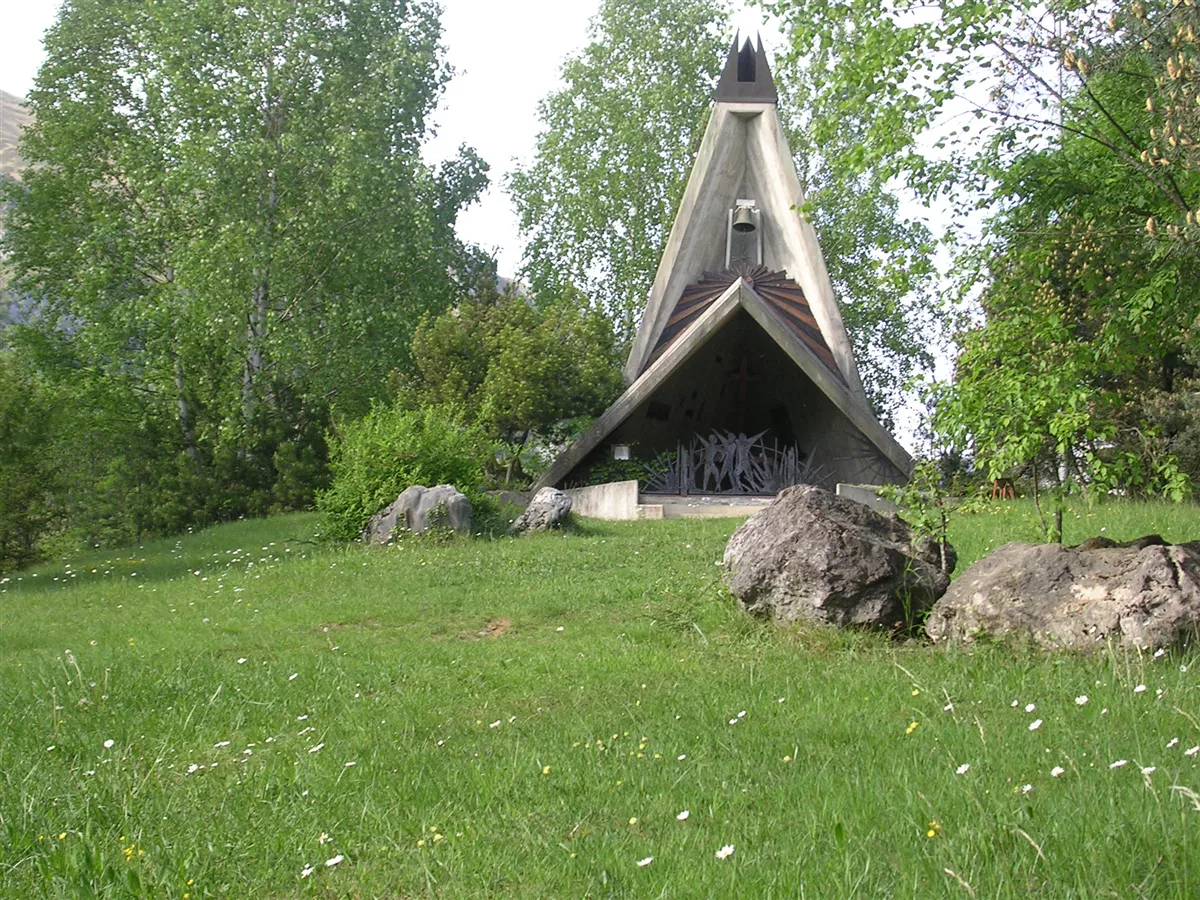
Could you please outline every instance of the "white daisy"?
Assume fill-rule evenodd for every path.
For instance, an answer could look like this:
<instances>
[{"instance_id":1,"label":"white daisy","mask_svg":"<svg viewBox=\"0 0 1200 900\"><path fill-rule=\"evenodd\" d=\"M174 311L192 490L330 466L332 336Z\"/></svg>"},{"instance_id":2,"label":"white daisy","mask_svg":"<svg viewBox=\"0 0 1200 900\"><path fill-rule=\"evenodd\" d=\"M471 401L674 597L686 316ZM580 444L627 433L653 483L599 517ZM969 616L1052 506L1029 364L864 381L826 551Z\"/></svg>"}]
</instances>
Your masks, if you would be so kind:
<instances>
[{"instance_id":1,"label":"white daisy","mask_svg":"<svg viewBox=\"0 0 1200 900\"><path fill-rule=\"evenodd\" d=\"M686 809L678 813L676 817L678 821L685 821L689 818L690 812Z\"/></svg>"},{"instance_id":2,"label":"white daisy","mask_svg":"<svg viewBox=\"0 0 1200 900\"><path fill-rule=\"evenodd\" d=\"M649 865L653 862L654 856L649 856L636 862L637 867L645 867Z\"/></svg>"},{"instance_id":3,"label":"white daisy","mask_svg":"<svg viewBox=\"0 0 1200 900\"><path fill-rule=\"evenodd\" d=\"M724 860L733 854L735 851L734 845L723 845L715 854L716 858L720 860Z\"/></svg>"},{"instance_id":4,"label":"white daisy","mask_svg":"<svg viewBox=\"0 0 1200 900\"><path fill-rule=\"evenodd\" d=\"M1051 771L1051 775L1056 778L1064 774L1065 770L1062 766L1055 766Z\"/></svg>"},{"instance_id":5,"label":"white daisy","mask_svg":"<svg viewBox=\"0 0 1200 900\"><path fill-rule=\"evenodd\" d=\"M965 763L957 767L956 772L957 775L964 775L969 771L970 767L970 763Z\"/></svg>"}]
</instances>

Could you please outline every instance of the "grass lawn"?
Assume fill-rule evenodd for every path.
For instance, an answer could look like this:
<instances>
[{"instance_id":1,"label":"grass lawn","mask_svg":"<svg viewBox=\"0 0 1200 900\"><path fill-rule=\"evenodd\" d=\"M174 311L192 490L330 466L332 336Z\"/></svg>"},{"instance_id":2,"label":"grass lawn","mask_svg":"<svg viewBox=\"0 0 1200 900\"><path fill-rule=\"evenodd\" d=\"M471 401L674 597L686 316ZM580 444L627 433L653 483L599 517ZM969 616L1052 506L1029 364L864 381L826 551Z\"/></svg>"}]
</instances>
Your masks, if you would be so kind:
<instances>
[{"instance_id":1,"label":"grass lawn","mask_svg":"<svg viewBox=\"0 0 1200 900\"><path fill-rule=\"evenodd\" d=\"M720 587L718 561L735 522L715 520L585 524L577 533L478 542L412 540L382 551L313 544L314 517L299 515L224 526L126 551L88 554L11 576L0 592L0 897L829 897L1200 898L1200 659L1196 648L1156 658L1103 650L1090 659L985 646L967 652L816 628L780 628L745 617ZM1116 504L1067 515L1068 541L1103 532L1119 539L1158 530L1171 539L1200 538L1197 508ZM1028 506L1019 503L955 522L952 536L966 562L1011 538L1037 536Z\"/></svg>"}]
</instances>

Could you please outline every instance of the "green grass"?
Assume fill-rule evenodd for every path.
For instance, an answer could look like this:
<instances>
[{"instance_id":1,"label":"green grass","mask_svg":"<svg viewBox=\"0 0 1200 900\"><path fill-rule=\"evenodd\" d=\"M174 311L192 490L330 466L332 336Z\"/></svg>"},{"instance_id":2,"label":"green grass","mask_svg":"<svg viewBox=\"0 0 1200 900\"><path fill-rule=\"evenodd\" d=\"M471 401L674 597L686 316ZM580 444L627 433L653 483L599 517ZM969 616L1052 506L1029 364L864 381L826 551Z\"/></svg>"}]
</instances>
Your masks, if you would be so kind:
<instances>
[{"instance_id":1,"label":"green grass","mask_svg":"<svg viewBox=\"0 0 1200 900\"><path fill-rule=\"evenodd\" d=\"M734 522L711 521L586 524L578 533L486 542L406 541L391 549L324 548L311 542L315 519L295 516L226 526L120 553L92 553L11 577L0 592L0 896L131 897L969 897L1200 897L1200 811L1192 791L1200 791L1200 719L1200 661L1193 650L1155 658L1112 652L1085 658L985 647L966 652L818 628L779 628L747 618L720 587L718 561ZM1110 506L1069 525L1083 533L1161 530L1169 537L1200 537L1196 508ZM953 524L965 558L1027 527L1028 510L1018 506Z\"/></svg>"}]
</instances>

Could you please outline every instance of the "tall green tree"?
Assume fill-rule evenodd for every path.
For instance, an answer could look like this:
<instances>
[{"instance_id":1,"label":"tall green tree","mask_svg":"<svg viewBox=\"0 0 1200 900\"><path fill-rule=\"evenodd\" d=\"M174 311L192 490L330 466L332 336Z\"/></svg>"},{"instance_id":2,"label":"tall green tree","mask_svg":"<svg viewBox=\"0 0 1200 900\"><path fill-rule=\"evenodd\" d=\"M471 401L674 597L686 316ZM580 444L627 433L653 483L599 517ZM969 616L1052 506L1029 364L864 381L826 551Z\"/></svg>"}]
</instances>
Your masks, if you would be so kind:
<instances>
[{"instance_id":1,"label":"tall green tree","mask_svg":"<svg viewBox=\"0 0 1200 900\"><path fill-rule=\"evenodd\" d=\"M458 409L506 451L505 481L520 473L522 452L531 439L556 440L571 437L578 420L599 415L617 396L621 389L620 360L610 320L570 287L559 297L542 296L539 302L510 288L502 293L495 290L494 279L481 284L448 312L422 320L414 338L415 377L410 384L412 394L425 404Z\"/></svg>"},{"instance_id":2,"label":"tall green tree","mask_svg":"<svg viewBox=\"0 0 1200 900\"><path fill-rule=\"evenodd\" d=\"M448 273L468 270L470 257L453 236L455 216L486 184L486 166L469 148L436 171L419 159L428 119L449 73L441 55L438 8L425 0L301 0L122 2L118 0L68 0L46 38L47 57L29 101L36 118L21 147L30 165L22 184L10 188L6 240L18 290L39 302L36 323L17 334L49 371L76 378L83 372L139 399L167 460L180 453L202 473L224 467L225 477L270 491L280 444L316 440L333 401L349 412L366 409L394 367L408 365L412 331L421 314L446 308L457 289Z\"/></svg>"},{"instance_id":3,"label":"tall green tree","mask_svg":"<svg viewBox=\"0 0 1200 900\"><path fill-rule=\"evenodd\" d=\"M969 443L981 465L993 475L1011 466L1035 466L1052 481L1183 494L1187 484L1147 425L1146 406L1155 391L1172 390L1196 361L1193 240L1198 183L1191 169L1196 95L1196 15L1188 4L1169 0L1075 0L1047 3L968 4L846 0L810 5L781 0L767 5L784 18L797 64L825 75L814 83L812 132L819 141L837 137L850 110L860 139L835 156L837 166L901 182L925 198L942 198L954 212L957 241L952 243L962 299L982 307L982 320L961 334L956 382L944 393L939 426Z\"/></svg>"},{"instance_id":4,"label":"tall green tree","mask_svg":"<svg viewBox=\"0 0 1200 900\"><path fill-rule=\"evenodd\" d=\"M535 293L558 292L573 284L609 314L621 341L632 340L706 121L711 96L728 48L727 5L717 0L604 0L590 25L588 46L562 64L563 87L548 95L538 108L542 125L532 163L512 173L509 182L527 244L525 273Z\"/></svg>"}]
</instances>

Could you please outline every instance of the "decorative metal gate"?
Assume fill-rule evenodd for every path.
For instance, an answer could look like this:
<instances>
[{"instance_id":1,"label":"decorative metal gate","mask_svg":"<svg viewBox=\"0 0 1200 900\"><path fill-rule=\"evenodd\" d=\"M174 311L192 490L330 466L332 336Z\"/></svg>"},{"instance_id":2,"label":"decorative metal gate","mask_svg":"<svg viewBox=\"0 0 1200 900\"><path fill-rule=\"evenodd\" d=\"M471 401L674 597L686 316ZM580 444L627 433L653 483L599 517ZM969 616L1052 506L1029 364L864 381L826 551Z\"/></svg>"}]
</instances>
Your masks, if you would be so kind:
<instances>
[{"instance_id":1,"label":"decorative metal gate","mask_svg":"<svg viewBox=\"0 0 1200 900\"><path fill-rule=\"evenodd\" d=\"M687 495L692 494L730 494L735 495L774 494L794 484L811 483L814 473L810 458L794 446L780 446L777 440L769 444L763 440L765 432L750 436L717 430L707 436L695 435L687 445L680 444L674 453L661 453L648 467L649 473L643 485L646 492Z\"/></svg>"}]
</instances>

